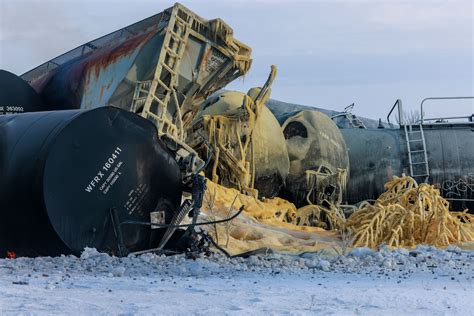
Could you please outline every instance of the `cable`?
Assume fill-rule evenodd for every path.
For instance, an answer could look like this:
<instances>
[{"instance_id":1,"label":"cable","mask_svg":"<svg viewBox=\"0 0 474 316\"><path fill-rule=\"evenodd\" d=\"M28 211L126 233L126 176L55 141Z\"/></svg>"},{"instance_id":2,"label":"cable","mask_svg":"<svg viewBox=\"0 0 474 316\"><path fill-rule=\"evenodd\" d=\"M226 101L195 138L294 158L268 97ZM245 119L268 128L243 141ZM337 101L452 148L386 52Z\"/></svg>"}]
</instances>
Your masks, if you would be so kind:
<instances>
[{"instance_id":1,"label":"cable","mask_svg":"<svg viewBox=\"0 0 474 316\"><path fill-rule=\"evenodd\" d=\"M226 222L230 221L234 219L243 212L245 206L243 205L242 205L237 213L228 218L220 220L207 222L203 222L192 224L182 224L178 225L164 224L155 224L147 222L135 221L126 221L122 222L119 224L120 226L125 225L133 225L152 226L158 228L182 228L192 226L201 226L206 225L217 224Z\"/></svg>"},{"instance_id":2,"label":"cable","mask_svg":"<svg viewBox=\"0 0 474 316\"><path fill-rule=\"evenodd\" d=\"M233 257L224 249L217 244L211 236L210 241L214 247L224 254L226 257L231 258Z\"/></svg>"}]
</instances>

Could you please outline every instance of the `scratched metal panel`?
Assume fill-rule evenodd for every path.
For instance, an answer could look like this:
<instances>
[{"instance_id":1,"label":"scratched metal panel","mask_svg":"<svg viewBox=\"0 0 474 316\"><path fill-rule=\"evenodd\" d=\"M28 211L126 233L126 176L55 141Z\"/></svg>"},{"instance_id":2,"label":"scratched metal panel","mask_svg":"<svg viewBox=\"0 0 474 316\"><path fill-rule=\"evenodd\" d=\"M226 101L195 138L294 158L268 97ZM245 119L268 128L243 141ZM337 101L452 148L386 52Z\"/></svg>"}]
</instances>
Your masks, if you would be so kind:
<instances>
[{"instance_id":1,"label":"scratched metal panel","mask_svg":"<svg viewBox=\"0 0 474 316\"><path fill-rule=\"evenodd\" d=\"M48 74L48 78L38 81L34 81L30 83L41 95L50 110L83 108L84 109L94 108L107 105L109 100L119 85L128 73L141 49L157 32L157 29L149 32L128 38L112 45L96 49L92 55L92 53L69 62L54 69L53 74ZM154 48L159 51L161 47L159 46ZM150 64L146 65L149 69Z\"/></svg>"},{"instance_id":2,"label":"scratched metal panel","mask_svg":"<svg viewBox=\"0 0 474 316\"><path fill-rule=\"evenodd\" d=\"M119 58L115 61L101 68L98 72L94 71L90 71L86 77L86 82L80 108L84 109L88 109L105 106L120 82L122 78L126 75L138 52L136 50L130 55L126 55Z\"/></svg>"}]
</instances>

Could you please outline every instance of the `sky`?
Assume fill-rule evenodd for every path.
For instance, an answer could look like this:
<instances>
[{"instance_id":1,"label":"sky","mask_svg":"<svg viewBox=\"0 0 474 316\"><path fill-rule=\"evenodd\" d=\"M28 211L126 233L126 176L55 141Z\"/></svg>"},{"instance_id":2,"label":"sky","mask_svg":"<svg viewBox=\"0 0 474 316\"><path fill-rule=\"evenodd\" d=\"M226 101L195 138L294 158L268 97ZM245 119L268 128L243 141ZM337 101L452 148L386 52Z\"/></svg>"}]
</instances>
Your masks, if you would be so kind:
<instances>
[{"instance_id":1,"label":"sky","mask_svg":"<svg viewBox=\"0 0 474 316\"><path fill-rule=\"evenodd\" d=\"M184 0L179 1L205 19L221 18L233 28L235 37L253 49L253 66L245 77L230 84L227 88L246 92L250 88L264 84L272 63L278 67L278 75L273 85L272 97L283 101L340 110L351 103L355 103L354 113L373 118L385 117L395 100L400 98L407 111L418 109L422 98L436 96L474 96L474 1L470 0L326 0L322 1L286 0ZM0 0L0 68L20 74L64 52L91 40L157 13L172 5L176 1L154 0L38 0ZM474 102L468 101L434 102L426 105L425 116L430 117L441 115L465 115L474 113Z\"/></svg>"}]
</instances>

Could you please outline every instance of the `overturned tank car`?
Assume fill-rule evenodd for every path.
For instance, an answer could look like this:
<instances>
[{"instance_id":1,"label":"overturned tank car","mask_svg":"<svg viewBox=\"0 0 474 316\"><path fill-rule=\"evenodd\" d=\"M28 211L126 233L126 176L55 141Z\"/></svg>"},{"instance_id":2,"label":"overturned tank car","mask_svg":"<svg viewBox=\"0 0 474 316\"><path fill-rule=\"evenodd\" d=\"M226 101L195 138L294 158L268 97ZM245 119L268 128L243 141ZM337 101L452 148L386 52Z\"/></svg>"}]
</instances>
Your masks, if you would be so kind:
<instances>
[{"instance_id":1,"label":"overturned tank car","mask_svg":"<svg viewBox=\"0 0 474 316\"><path fill-rule=\"evenodd\" d=\"M41 98L31 86L21 78L10 72L4 70L0 70L0 115L31 112L42 111L46 110L46 106L43 102Z\"/></svg>"},{"instance_id":2,"label":"overturned tank car","mask_svg":"<svg viewBox=\"0 0 474 316\"><path fill-rule=\"evenodd\" d=\"M78 254L87 246L118 255L150 248L157 244L164 232L151 230L149 226L119 226L123 221L149 221L152 212L158 212L162 219L161 224L170 223L181 202L181 176L179 167L169 151L158 139L155 126L148 121L134 114L112 107L106 107L88 111L71 110L41 112L0 116L0 255L12 250L19 256Z\"/></svg>"}]
</instances>

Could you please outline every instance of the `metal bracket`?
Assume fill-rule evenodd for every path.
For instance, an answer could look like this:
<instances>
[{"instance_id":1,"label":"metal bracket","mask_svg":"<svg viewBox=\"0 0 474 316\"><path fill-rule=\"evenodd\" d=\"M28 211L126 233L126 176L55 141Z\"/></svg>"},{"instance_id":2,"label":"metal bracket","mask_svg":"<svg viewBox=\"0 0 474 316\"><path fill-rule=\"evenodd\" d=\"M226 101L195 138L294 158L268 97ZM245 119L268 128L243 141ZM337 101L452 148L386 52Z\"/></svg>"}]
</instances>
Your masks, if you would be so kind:
<instances>
[{"instance_id":1,"label":"metal bracket","mask_svg":"<svg viewBox=\"0 0 474 316\"><path fill-rule=\"evenodd\" d=\"M162 225L165 224L166 219L165 218L165 211L155 211L157 212L152 212L150 213L150 217L151 229L157 229L162 228L158 225Z\"/></svg>"},{"instance_id":2,"label":"metal bracket","mask_svg":"<svg viewBox=\"0 0 474 316\"><path fill-rule=\"evenodd\" d=\"M110 214L111 220L113 227L115 236L117 240L117 246L119 254L120 257L124 257L126 256L130 253L126 246L125 245L123 239L123 235L117 210L116 208L111 208L110 210Z\"/></svg>"}]
</instances>

